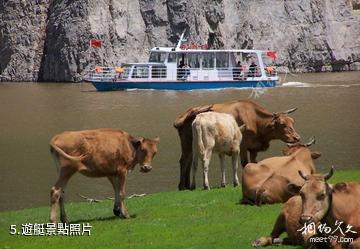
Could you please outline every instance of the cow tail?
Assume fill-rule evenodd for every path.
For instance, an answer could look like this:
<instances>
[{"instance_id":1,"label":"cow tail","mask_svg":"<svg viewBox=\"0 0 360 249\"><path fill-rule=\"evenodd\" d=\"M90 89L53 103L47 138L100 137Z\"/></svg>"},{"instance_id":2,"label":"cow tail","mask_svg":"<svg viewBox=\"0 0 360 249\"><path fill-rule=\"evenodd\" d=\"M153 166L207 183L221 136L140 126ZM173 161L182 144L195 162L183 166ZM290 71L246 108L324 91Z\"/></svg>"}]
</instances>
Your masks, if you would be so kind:
<instances>
[{"instance_id":1,"label":"cow tail","mask_svg":"<svg viewBox=\"0 0 360 249\"><path fill-rule=\"evenodd\" d=\"M205 149L203 142L202 135L202 129L201 125L196 122L196 120L195 120L192 125L193 143L193 149L194 147L196 148L197 146L197 150L202 154L204 153ZM192 152L195 153L195 151Z\"/></svg>"},{"instance_id":2,"label":"cow tail","mask_svg":"<svg viewBox=\"0 0 360 249\"><path fill-rule=\"evenodd\" d=\"M56 167L57 172L59 172L60 167L60 163L56 155L55 154L54 148L51 146L50 147L50 152Z\"/></svg>"},{"instance_id":3,"label":"cow tail","mask_svg":"<svg viewBox=\"0 0 360 249\"><path fill-rule=\"evenodd\" d=\"M76 156L72 156L63 151L62 149L57 146L53 143L51 141L50 146L50 147L58 153L58 154L71 161L77 163L81 162L86 156L84 155Z\"/></svg>"}]
</instances>

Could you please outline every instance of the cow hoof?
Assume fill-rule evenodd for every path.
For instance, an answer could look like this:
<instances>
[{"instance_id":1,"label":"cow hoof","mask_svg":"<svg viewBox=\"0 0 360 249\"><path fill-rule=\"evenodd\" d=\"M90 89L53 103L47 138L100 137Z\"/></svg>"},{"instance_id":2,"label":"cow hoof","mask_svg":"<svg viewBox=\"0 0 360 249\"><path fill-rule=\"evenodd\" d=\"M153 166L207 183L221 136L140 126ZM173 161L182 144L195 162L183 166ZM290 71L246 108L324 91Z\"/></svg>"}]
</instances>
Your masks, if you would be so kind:
<instances>
[{"instance_id":1,"label":"cow hoof","mask_svg":"<svg viewBox=\"0 0 360 249\"><path fill-rule=\"evenodd\" d=\"M238 182L234 182L233 185L235 187L239 186L239 183Z\"/></svg>"},{"instance_id":2,"label":"cow hoof","mask_svg":"<svg viewBox=\"0 0 360 249\"><path fill-rule=\"evenodd\" d=\"M130 217L131 216L127 213L125 214L121 214L120 217L124 219L129 219Z\"/></svg>"},{"instance_id":3,"label":"cow hoof","mask_svg":"<svg viewBox=\"0 0 360 249\"><path fill-rule=\"evenodd\" d=\"M60 218L61 222L64 223L68 223L67 218Z\"/></svg>"},{"instance_id":4,"label":"cow hoof","mask_svg":"<svg viewBox=\"0 0 360 249\"><path fill-rule=\"evenodd\" d=\"M121 212L120 208L114 208L113 211L114 215L120 217L121 213Z\"/></svg>"},{"instance_id":5,"label":"cow hoof","mask_svg":"<svg viewBox=\"0 0 360 249\"><path fill-rule=\"evenodd\" d=\"M261 240L258 239L258 240L253 241L252 244L253 247L261 247L262 245Z\"/></svg>"},{"instance_id":6,"label":"cow hoof","mask_svg":"<svg viewBox=\"0 0 360 249\"><path fill-rule=\"evenodd\" d=\"M221 185L221 188L225 188L226 186L225 182L224 184L223 182Z\"/></svg>"}]
</instances>

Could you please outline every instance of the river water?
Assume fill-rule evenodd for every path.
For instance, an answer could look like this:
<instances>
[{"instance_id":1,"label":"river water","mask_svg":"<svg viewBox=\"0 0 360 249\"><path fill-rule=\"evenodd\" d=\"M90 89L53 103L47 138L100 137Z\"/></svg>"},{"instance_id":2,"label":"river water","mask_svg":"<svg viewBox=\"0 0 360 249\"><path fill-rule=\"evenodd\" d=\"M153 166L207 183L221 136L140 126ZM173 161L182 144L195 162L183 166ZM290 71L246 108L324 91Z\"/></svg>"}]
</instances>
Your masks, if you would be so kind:
<instances>
[{"instance_id":1,"label":"river water","mask_svg":"<svg viewBox=\"0 0 360 249\"><path fill-rule=\"evenodd\" d=\"M257 92L250 89L241 89L181 91L138 91L96 92L91 84L41 83L0 83L0 211L48 205L50 188L57 178L55 166L50 155L48 143L53 135L66 130L76 130L106 127L115 127L128 131L131 135L150 137L160 136L159 152L153 162L153 171L147 174L140 173L138 168L127 177L127 195L176 190L179 179L179 171L180 143L173 122L178 115L189 107L251 97L271 111L281 111L295 107L299 109L292 115L296 121L295 127L305 141L314 135L317 142L314 148L322 152L322 157L317 160L316 164L319 170L327 171L332 164L339 169L360 168L360 128L360 72L347 72L345 73L327 73L288 75L283 75L281 80L282 86ZM77 174L70 181L67 188L67 201L80 201L79 193L92 198L103 199L114 196L112 189L107 179L89 178ZM210 186L215 187L220 185L220 172L218 158L214 156L210 168ZM272 141L269 151L259 154L259 159L280 154L284 144L278 141ZM230 160L227 158L228 172L228 182L231 182Z\"/></svg>"}]
</instances>

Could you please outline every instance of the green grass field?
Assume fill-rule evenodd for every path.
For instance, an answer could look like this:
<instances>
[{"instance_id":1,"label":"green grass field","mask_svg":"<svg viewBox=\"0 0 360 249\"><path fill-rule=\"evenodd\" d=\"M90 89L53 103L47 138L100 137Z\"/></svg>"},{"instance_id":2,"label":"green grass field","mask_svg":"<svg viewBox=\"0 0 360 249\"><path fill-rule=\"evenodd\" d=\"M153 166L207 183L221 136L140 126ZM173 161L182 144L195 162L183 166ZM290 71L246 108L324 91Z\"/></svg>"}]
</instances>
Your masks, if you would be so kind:
<instances>
[{"instance_id":1,"label":"green grass field","mask_svg":"<svg viewBox=\"0 0 360 249\"><path fill-rule=\"evenodd\" d=\"M88 223L92 226L91 231L91 236L36 236L10 235L10 225L16 225L17 230L21 232L21 224L48 223L49 207L38 208L9 212L0 212L0 249L45 248L97 248L101 249L120 248L220 248L228 249L233 248L251 248L251 242L260 236L269 234L282 205L269 205L260 207L239 205L241 194L240 188L229 186L223 189L213 189L209 191L198 190L194 191L172 192L158 193L139 198L127 199L126 203L132 218L125 220L112 216L113 201L106 201L99 203L67 203L66 208L70 222L77 224ZM360 182L360 171L350 170L348 171L337 171L330 182L351 181ZM274 248L297 248L295 247L275 246Z\"/></svg>"}]
</instances>

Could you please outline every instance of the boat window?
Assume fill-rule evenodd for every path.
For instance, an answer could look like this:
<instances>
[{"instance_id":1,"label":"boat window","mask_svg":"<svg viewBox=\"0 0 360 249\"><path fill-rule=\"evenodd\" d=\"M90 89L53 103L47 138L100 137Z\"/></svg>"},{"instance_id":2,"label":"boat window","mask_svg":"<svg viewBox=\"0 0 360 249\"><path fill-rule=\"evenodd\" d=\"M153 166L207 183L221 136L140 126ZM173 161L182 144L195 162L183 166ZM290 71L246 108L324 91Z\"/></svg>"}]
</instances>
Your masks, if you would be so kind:
<instances>
[{"instance_id":1,"label":"boat window","mask_svg":"<svg viewBox=\"0 0 360 249\"><path fill-rule=\"evenodd\" d=\"M200 68L200 53L189 53L187 56L188 63L191 68Z\"/></svg>"},{"instance_id":2,"label":"boat window","mask_svg":"<svg viewBox=\"0 0 360 249\"><path fill-rule=\"evenodd\" d=\"M186 57L185 53L180 53L178 54L177 55L178 67L182 67L186 61Z\"/></svg>"},{"instance_id":3,"label":"boat window","mask_svg":"<svg viewBox=\"0 0 360 249\"><path fill-rule=\"evenodd\" d=\"M166 78L166 67L162 66L153 66L152 69L152 78Z\"/></svg>"},{"instance_id":4,"label":"boat window","mask_svg":"<svg viewBox=\"0 0 360 249\"><path fill-rule=\"evenodd\" d=\"M229 65L229 54L225 52L219 52L217 53L216 54L216 68L227 68Z\"/></svg>"},{"instance_id":5,"label":"boat window","mask_svg":"<svg viewBox=\"0 0 360 249\"><path fill-rule=\"evenodd\" d=\"M149 62L162 63L165 61L166 57L166 53L164 52L151 52L149 60Z\"/></svg>"},{"instance_id":6,"label":"boat window","mask_svg":"<svg viewBox=\"0 0 360 249\"><path fill-rule=\"evenodd\" d=\"M132 77L133 78L148 78L149 76L149 70L148 66L135 66L133 70Z\"/></svg>"},{"instance_id":7,"label":"boat window","mask_svg":"<svg viewBox=\"0 0 360 249\"><path fill-rule=\"evenodd\" d=\"M176 53L169 53L168 60L169 63L175 63L176 61Z\"/></svg>"},{"instance_id":8,"label":"boat window","mask_svg":"<svg viewBox=\"0 0 360 249\"><path fill-rule=\"evenodd\" d=\"M202 66L205 69L213 69L214 67L214 60L215 56L214 55L216 54L212 53L203 53Z\"/></svg>"},{"instance_id":9,"label":"boat window","mask_svg":"<svg viewBox=\"0 0 360 249\"><path fill-rule=\"evenodd\" d=\"M130 73L131 67L129 66L125 66L124 68L124 72L122 76L125 78L129 78L128 77Z\"/></svg>"}]
</instances>

